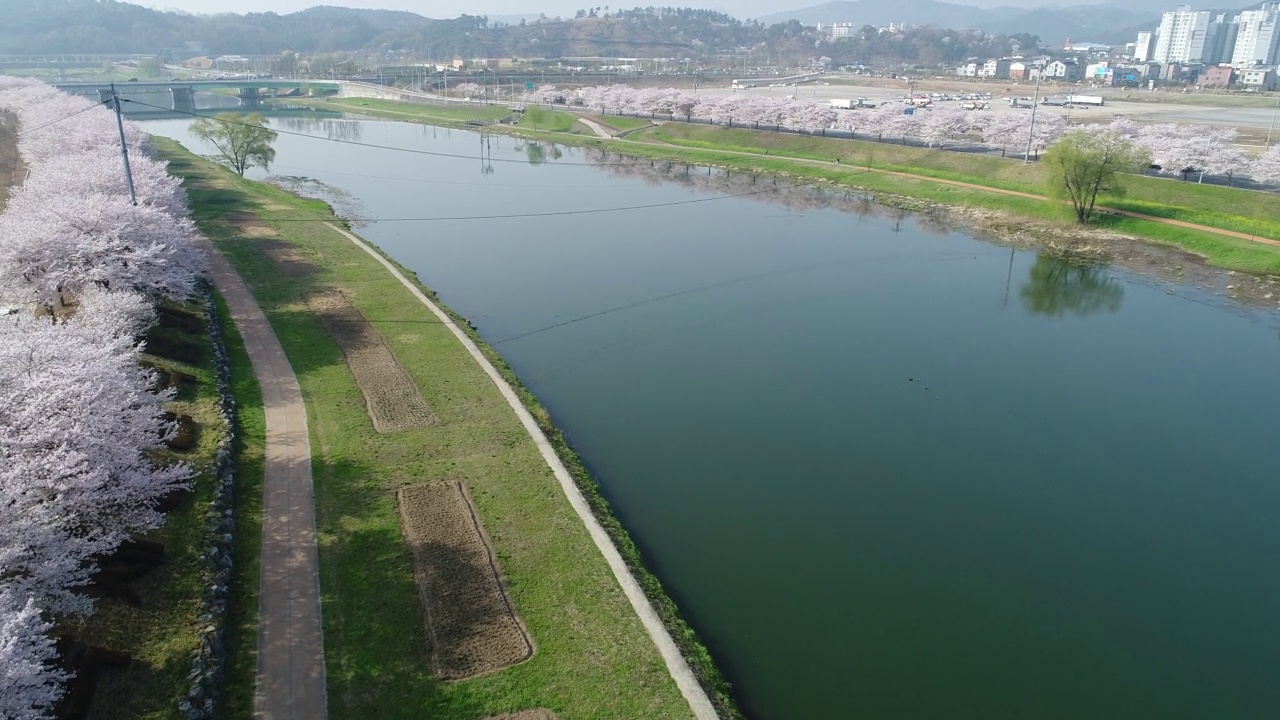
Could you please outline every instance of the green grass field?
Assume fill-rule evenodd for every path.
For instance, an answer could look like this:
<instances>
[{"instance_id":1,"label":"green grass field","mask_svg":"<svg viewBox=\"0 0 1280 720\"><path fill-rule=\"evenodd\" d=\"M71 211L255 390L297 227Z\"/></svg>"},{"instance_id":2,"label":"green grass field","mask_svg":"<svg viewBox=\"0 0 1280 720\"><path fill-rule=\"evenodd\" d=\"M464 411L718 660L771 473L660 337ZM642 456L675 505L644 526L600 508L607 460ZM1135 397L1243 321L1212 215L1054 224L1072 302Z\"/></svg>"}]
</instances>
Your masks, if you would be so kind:
<instances>
[{"instance_id":1,"label":"green grass field","mask_svg":"<svg viewBox=\"0 0 1280 720\"><path fill-rule=\"evenodd\" d=\"M565 133L574 130L577 122L577 117L571 113L534 107L530 107L523 115L518 124L522 128L555 133ZM584 134L595 136L591 131L584 128Z\"/></svg>"},{"instance_id":2,"label":"green grass field","mask_svg":"<svg viewBox=\"0 0 1280 720\"><path fill-rule=\"evenodd\" d=\"M839 157L842 163L862 167L869 166L1043 195L1046 185L1045 167L1036 163L1027 164L984 155L951 152L895 145L888 137L881 143L671 123L641 135L671 144L708 149L723 149L828 161ZM1255 232L1271 237L1280 237L1280 197L1274 194L1160 178L1132 176L1127 181L1125 198L1105 198L1107 206L1244 232Z\"/></svg>"},{"instance_id":3,"label":"green grass field","mask_svg":"<svg viewBox=\"0 0 1280 720\"><path fill-rule=\"evenodd\" d=\"M566 119L550 130L540 126L538 134L552 135L561 144L607 148L628 155L769 173L961 206L995 210L1070 225L1070 215L1052 203L864 171L869 168L1047 196L1044 166L990 156L905 146L886 137L882 143L670 122L631 133L624 139L601 139L588 132L568 131L575 126ZM1159 178L1132 176L1127 179L1124 197L1100 197L1098 205L1273 239L1280 239L1280 198L1276 194ZM1153 242L1176 245L1201 255L1214 266L1250 272L1276 272L1280 265L1280 248L1188 229L1180 229L1136 219L1126 221L1104 218L1099 222ZM373 108L372 115L432 122L419 105L388 102L395 112ZM523 122L515 128L503 127L498 131L534 135L531 124ZM569 115L556 110L546 114Z\"/></svg>"},{"instance_id":4,"label":"green grass field","mask_svg":"<svg viewBox=\"0 0 1280 720\"><path fill-rule=\"evenodd\" d=\"M636 118L612 115L604 116L590 116L596 121L619 132L625 132L652 126L653 124L651 120L643 118Z\"/></svg>"},{"instance_id":5,"label":"green grass field","mask_svg":"<svg viewBox=\"0 0 1280 720\"><path fill-rule=\"evenodd\" d=\"M320 222L278 222L273 218L332 220L331 210L321 202L303 200L271 186L244 180L161 139L156 141L188 188L199 226L230 259L252 289L280 338L304 392L312 441L330 713L336 719L424 717L468 719L544 706L561 718L683 718L691 714L657 652L549 470L498 391L452 335L372 258ZM394 495L397 486L454 477L466 483L492 541L516 608L538 648L531 660L486 676L452 683L438 683L430 677L428 643L412 573L411 557L399 532ZM435 426L384 434L374 432L358 388L337 346L303 300L309 293L340 288L380 333L442 422ZM253 214L318 268L313 275L280 274L255 239L242 235L225 217L228 208ZM640 576L658 606L695 669L717 690L724 717L737 715L706 652L682 622L651 576ZM606 512L623 555L637 563L636 550ZM523 399L546 429L553 430L545 413L526 392ZM579 464L574 464L580 485L595 490ZM558 432L551 439L574 461ZM602 508L598 493L587 493Z\"/></svg>"},{"instance_id":6,"label":"green grass field","mask_svg":"<svg viewBox=\"0 0 1280 720\"><path fill-rule=\"evenodd\" d=\"M226 670L220 717L236 720L249 720L253 714L253 695L256 666L257 625L262 521L265 437L265 414L261 393L242 339L230 318L228 309L219 296L217 300L226 344L232 364L232 390L236 399L240 432L237 449L235 509L236 525L233 553L234 558L227 632L228 664Z\"/></svg>"},{"instance_id":7,"label":"green grass field","mask_svg":"<svg viewBox=\"0 0 1280 720\"><path fill-rule=\"evenodd\" d=\"M386 116L408 120L416 120L438 124L464 125L469 121L494 121L513 114L509 107L498 105L470 104L457 103L449 104L432 104L404 103L367 98L330 98L315 104L319 108L342 110L358 113L382 114Z\"/></svg>"}]
</instances>

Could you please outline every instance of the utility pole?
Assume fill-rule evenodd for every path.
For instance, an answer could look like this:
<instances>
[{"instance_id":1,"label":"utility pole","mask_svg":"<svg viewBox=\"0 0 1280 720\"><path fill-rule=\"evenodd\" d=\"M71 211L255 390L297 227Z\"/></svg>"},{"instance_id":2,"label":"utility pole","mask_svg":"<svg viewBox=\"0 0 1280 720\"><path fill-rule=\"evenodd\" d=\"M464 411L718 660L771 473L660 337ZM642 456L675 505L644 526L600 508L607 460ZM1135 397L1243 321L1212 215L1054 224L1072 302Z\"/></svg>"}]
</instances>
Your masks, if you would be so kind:
<instances>
[{"instance_id":1,"label":"utility pole","mask_svg":"<svg viewBox=\"0 0 1280 720\"><path fill-rule=\"evenodd\" d=\"M124 168L125 177L128 187L131 205L137 206L135 190L123 127L121 103L113 82L111 86L112 99L116 116Z\"/></svg>"},{"instance_id":2,"label":"utility pole","mask_svg":"<svg viewBox=\"0 0 1280 720\"><path fill-rule=\"evenodd\" d=\"M1264 151L1269 150L1272 140L1272 136L1275 128L1277 116L1277 112L1280 112L1280 97L1278 96L1276 106L1273 108L1273 112Z\"/></svg>"},{"instance_id":3,"label":"utility pole","mask_svg":"<svg viewBox=\"0 0 1280 720\"><path fill-rule=\"evenodd\" d=\"M1024 164L1029 164L1034 134L1034 124L1039 102L1039 90L1042 73L1040 69L1036 67L1036 82L1027 144L1024 156Z\"/></svg>"}]
</instances>

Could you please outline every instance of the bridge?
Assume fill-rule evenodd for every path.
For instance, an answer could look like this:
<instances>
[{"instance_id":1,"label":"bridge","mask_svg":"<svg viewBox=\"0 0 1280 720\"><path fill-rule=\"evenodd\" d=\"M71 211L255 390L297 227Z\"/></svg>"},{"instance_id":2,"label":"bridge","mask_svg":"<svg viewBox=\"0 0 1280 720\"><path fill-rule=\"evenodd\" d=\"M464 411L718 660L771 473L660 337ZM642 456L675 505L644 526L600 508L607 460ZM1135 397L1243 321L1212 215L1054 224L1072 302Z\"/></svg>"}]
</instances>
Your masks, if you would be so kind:
<instances>
[{"instance_id":1,"label":"bridge","mask_svg":"<svg viewBox=\"0 0 1280 720\"><path fill-rule=\"evenodd\" d=\"M258 108L263 97L275 97L288 92L297 93L306 90L313 92L336 92L340 85L336 82L262 79L230 80L211 80L133 81L115 83L116 92L124 99L132 99L145 104L123 105L125 112L132 115L140 115L166 111L181 113L193 113L197 110L196 93L236 89L241 109L251 110ZM102 101L110 100L112 83L96 81L53 82L54 87L68 93Z\"/></svg>"}]
</instances>

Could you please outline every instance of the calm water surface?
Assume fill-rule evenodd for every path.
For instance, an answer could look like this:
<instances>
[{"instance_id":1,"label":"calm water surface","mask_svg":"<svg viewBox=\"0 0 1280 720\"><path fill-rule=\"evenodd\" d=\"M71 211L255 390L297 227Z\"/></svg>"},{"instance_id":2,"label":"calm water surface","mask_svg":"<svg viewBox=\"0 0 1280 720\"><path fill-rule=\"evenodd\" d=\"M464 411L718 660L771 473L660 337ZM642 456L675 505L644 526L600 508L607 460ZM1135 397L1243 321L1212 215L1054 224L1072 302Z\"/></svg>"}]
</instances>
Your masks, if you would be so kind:
<instances>
[{"instance_id":1,"label":"calm water surface","mask_svg":"<svg viewBox=\"0 0 1280 720\"><path fill-rule=\"evenodd\" d=\"M1277 316L1233 307L1208 293L1105 269L1081 270L937 229L929 218L905 217L852 201L791 191L781 204L771 194L638 211L508 219L423 221L416 218L525 214L674 202L766 187L764 179L705 177L706 170L593 167L581 151L531 151L513 140L388 122L342 121L287 126L312 134L469 157L461 159L391 152L281 136L275 173L313 177L347 193L354 213L383 220L361 230L474 322L544 403L599 478L614 507L731 676L748 711L759 718L1280 718L1280 443L1280 341ZM187 140L183 123L156 123L152 130Z\"/></svg>"}]
</instances>

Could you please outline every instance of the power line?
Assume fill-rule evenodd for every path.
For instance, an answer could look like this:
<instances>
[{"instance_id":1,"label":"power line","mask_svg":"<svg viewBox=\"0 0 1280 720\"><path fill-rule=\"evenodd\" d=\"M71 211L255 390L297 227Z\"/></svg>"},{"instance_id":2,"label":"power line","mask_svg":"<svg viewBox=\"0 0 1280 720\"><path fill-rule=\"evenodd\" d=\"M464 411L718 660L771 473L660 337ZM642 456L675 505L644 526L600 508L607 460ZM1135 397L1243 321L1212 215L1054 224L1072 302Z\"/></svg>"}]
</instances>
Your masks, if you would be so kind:
<instances>
[{"instance_id":1,"label":"power line","mask_svg":"<svg viewBox=\"0 0 1280 720\"><path fill-rule=\"evenodd\" d=\"M519 213L490 215L388 218L344 218L349 222L360 223L411 222L484 220L553 217L653 209L703 203L750 196L797 188L816 187L820 182L795 184L781 187L773 187L748 192L688 200L630 206L531 213ZM278 222L329 222L329 218L277 218L267 217L262 219Z\"/></svg>"},{"instance_id":2,"label":"power line","mask_svg":"<svg viewBox=\"0 0 1280 720\"><path fill-rule=\"evenodd\" d=\"M390 218L343 218L349 222L356 223L460 221L556 217L665 208L753 196L783 190L821 186L823 181L815 181L740 193L689 200L610 208L488 215ZM294 136L370 148L438 157L476 160L475 156L443 153L407 148L399 148L315 135L273 128L274 132ZM232 125L260 127L249 123L202 115L194 112L180 111L122 97L123 102L130 102L155 109L182 114ZM652 160L647 162L607 163L589 163L557 162L556 165L599 167L634 167L653 166L656 161L668 164L681 164L667 160ZM282 222L325 222L329 219L303 218L267 218L261 219ZM497 158L490 161L526 164L526 160ZM872 172L872 168L866 167L844 177L854 176ZM918 160L943 152L942 147L922 155Z\"/></svg>"},{"instance_id":3,"label":"power line","mask_svg":"<svg viewBox=\"0 0 1280 720\"><path fill-rule=\"evenodd\" d=\"M10 137L16 138L61 122L110 103L110 101L106 100L84 108L75 112L14 134Z\"/></svg>"},{"instance_id":4,"label":"power line","mask_svg":"<svg viewBox=\"0 0 1280 720\"><path fill-rule=\"evenodd\" d=\"M451 186L494 188L530 189L528 185L483 182L474 183L399 177L354 173L333 170L308 168L272 163L272 168L278 168L310 173L329 174L351 177L432 184ZM599 189L599 184L585 185L548 185L538 184L537 189L563 190L572 189Z\"/></svg>"},{"instance_id":5,"label":"power line","mask_svg":"<svg viewBox=\"0 0 1280 720\"><path fill-rule=\"evenodd\" d=\"M290 130L271 128L275 133L375 149L385 150L437 157L476 160L476 156L436 152L418 149L394 147L337 138L323 137ZM248 123L204 115L193 112L163 107L127 98L121 98L126 102L168 112L186 115L201 119L207 119L226 124L253 127L260 127ZM561 162L550 163L557 166L579 166L600 167L639 166L650 165L651 161L618 163ZM493 158L491 162L502 162L520 164L528 164L528 160L505 158Z\"/></svg>"},{"instance_id":6,"label":"power line","mask_svg":"<svg viewBox=\"0 0 1280 720\"><path fill-rule=\"evenodd\" d=\"M654 209L689 205L754 196L780 191L804 188L823 188L825 181L803 182L780 187L776 186L746 192L688 200L620 207L541 212L464 216L411 217L393 218L341 218L352 223L428 222L441 221L462 221L556 217ZM328 222L329 218L291 218L263 217L260 219L278 222ZM868 167L844 175L845 178L873 172L873 169ZM923 155L919 159L923 159L944 151L940 148Z\"/></svg>"}]
</instances>

